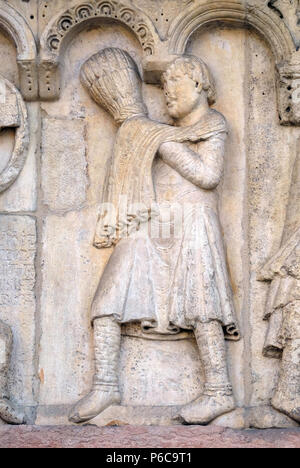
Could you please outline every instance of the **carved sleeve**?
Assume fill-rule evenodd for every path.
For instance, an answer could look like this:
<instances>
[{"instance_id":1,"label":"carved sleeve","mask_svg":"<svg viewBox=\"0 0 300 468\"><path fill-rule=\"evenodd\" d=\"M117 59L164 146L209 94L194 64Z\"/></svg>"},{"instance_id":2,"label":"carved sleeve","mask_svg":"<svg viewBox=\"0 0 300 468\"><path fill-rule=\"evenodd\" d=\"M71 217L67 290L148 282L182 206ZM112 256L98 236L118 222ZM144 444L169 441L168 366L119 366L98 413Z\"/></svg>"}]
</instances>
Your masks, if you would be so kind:
<instances>
[{"instance_id":1,"label":"carved sleeve","mask_svg":"<svg viewBox=\"0 0 300 468\"><path fill-rule=\"evenodd\" d=\"M189 148L186 144L171 142L162 144L159 151L161 158L170 166L181 174L185 178L194 184L204 189L213 189L217 187L222 177L224 164L224 156L226 133L224 132L212 137L208 140L193 145L193 149Z\"/></svg>"}]
</instances>

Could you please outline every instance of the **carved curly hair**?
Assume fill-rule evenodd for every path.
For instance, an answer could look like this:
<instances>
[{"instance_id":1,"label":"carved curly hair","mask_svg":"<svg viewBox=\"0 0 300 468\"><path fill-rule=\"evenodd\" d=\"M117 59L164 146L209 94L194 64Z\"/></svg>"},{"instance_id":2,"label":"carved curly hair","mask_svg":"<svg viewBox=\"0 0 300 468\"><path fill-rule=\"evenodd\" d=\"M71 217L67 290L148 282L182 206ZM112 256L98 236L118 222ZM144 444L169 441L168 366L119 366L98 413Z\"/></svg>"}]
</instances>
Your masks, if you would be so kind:
<instances>
[{"instance_id":1,"label":"carved curly hair","mask_svg":"<svg viewBox=\"0 0 300 468\"><path fill-rule=\"evenodd\" d=\"M197 57L192 55L184 55L175 59L168 67L166 71L162 76L162 83L173 74L175 70L180 71L184 74L189 76L195 83L201 83L203 88L207 93L208 103L211 105L215 103L216 99L216 92L215 83L213 78L207 66L204 61Z\"/></svg>"}]
</instances>

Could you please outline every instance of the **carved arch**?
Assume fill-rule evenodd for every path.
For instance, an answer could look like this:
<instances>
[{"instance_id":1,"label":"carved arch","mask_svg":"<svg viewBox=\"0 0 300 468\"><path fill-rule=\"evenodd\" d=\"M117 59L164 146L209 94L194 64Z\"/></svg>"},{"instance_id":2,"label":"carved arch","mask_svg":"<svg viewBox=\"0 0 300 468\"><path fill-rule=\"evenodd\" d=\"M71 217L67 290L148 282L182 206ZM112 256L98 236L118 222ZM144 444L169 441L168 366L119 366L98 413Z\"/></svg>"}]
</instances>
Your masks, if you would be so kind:
<instances>
[{"instance_id":1,"label":"carved arch","mask_svg":"<svg viewBox=\"0 0 300 468\"><path fill-rule=\"evenodd\" d=\"M146 57L154 55L161 41L154 25L147 15L126 0L121 2L113 0L91 0L89 1L81 2L71 8L67 9L52 20L43 33L40 41L41 45L40 90L40 97L44 99L53 99L59 96L59 84L58 67L60 58L66 45L74 35L78 31L83 29L96 21L108 19L117 21L131 29L139 41Z\"/></svg>"},{"instance_id":2,"label":"carved arch","mask_svg":"<svg viewBox=\"0 0 300 468\"><path fill-rule=\"evenodd\" d=\"M267 41L271 48L277 63L287 60L295 50L295 45L291 33L283 21L268 8L262 5L261 6L249 5L245 6L243 2L239 2L219 0L218 1L208 2L197 7L184 12L170 25L169 36L170 37L169 48L170 53L180 54L184 53L188 40L193 33L200 28L206 27L208 24L220 21L230 24L246 26L250 26L259 32Z\"/></svg>"},{"instance_id":3,"label":"carved arch","mask_svg":"<svg viewBox=\"0 0 300 468\"><path fill-rule=\"evenodd\" d=\"M291 32L281 18L269 8L266 3L262 5L254 2L254 0L245 5L243 1L223 0L212 1L208 0L202 5L193 6L186 10L174 20L170 26L168 37L169 42L168 47L170 57L184 53L188 40L195 31L217 22L223 22L229 24L247 27L251 27L262 35L269 45L274 55L276 63L278 98L278 105L279 117L282 124L300 124L300 105L297 101L293 103L291 98L300 75L300 58L296 51L296 47Z\"/></svg>"},{"instance_id":4,"label":"carved arch","mask_svg":"<svg viewBox=\"0 0 300 468\"><path fill-rule=\"evenodd\" d=\"M31 29L21 14L7 3L1 2L0 9L0 28L15 44L17 51L17 61L19 69L20 81L20 85L23 97L28 100L32 100L38 98L38 86L36 64L37 50L34 36Z\"/></svg>"}]
</instances>

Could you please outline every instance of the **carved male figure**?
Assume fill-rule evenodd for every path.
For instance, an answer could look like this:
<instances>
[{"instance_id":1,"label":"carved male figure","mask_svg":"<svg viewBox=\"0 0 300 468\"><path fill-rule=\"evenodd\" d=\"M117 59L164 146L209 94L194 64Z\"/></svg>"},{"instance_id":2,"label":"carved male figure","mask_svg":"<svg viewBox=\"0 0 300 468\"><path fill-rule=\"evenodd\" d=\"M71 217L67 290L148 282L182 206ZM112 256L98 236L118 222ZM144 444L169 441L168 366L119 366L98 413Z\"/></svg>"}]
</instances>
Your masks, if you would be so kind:
<instances>
[{"instance_id":1,"label":"carved male figure","mask_svg":"<svg viewBox=\"0 0 300 468\"><path fill-rule=\"evenodd\" d=\"M0 418L6 422L10 424L22 424L24 421L24 416L20 414L17 410L9 400L8 387L7 389L8 379L8 373L12 348L12 343L13 341L11 329L0 320Z\"/></svg>"},{"instance_id":2,"label":"carved male figure","mask_svg":"<svg viewBox=\"0 0 300 468\"><path fill-rule=\"evenodd\" d=\"M118 383L118 369L122 323L140 322L142 327L153 332L158 328L161 309L159 292L160 282L165 281L169 284L168 321L163 333L177 333L181 330L194 330L205 374L205 384L203 394L193 402L181 408L180 418L187 423L206 424L218 416L234 409L235 405L228 373L224 336L235 341L239 338L225 259L217 206L218 200L216 189L222 177L227 126L223 116L209 107L215 100L214 82L205 63L194 56L178 57L168 68L163 77L164 91L169 112L176 126L169 126L150 120L142 99L140 78L135 64L127 53L118 49L105 49L89 59L82 67L82 81L96 102L106 108L121 125L118 131L103 197L106 207L114 206L113 216L105 210L100 217L94 243L98 248L114 246L114 250L103 274L92 307L92 318L94 331L96 372L91 392L74 406L69 419L74 422L90 420L109 406L120 402ZM160 228L164 223L161 208L167 204L170 208L171 216L169 227L172 234L176 228L171 205L175 203L187 207L184 226L179 236L174 236L168 242L160 236L153 238L145 226L154 220ZM167 263L169 270L162 269Z\"/></svg>"}]
</instances>

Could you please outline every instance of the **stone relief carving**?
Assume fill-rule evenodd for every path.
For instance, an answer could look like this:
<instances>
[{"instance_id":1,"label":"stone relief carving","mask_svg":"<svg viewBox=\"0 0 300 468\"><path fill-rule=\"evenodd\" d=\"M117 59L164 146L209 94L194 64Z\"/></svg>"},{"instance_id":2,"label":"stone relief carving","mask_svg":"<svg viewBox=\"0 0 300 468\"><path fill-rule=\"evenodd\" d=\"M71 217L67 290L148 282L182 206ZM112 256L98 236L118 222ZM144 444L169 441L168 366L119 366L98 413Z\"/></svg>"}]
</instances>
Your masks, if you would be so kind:
<instances>
[{"instance_id":1,"label":"stone relief carving","mask_svg":"<svg viewBox=\"0 0 300 468\"><path fill-rule=\"evenodd\" d=\"M7 390L8 373L12 349L13 339L11 329L0 320L0 419L10 424L24 424L24 415L22 415L18 409L16 409L9 399L8 388Z\"/></svg>"},{"instance_id":2,"label":"stone relief carving","mask_svg":"<svg viewBox=\"0 0 300 468\"><path fill-rule=\"evenodd\" d=\"M92 1L81 3L65 11L52 21L43 34L41 38L41 50L42 62L40 70L40 94L42 98L48 99L52 99L58 96L59 92L56 75L60 55L66 38L71 36L72 31L77 31L83 24L87 24L96 19L109 19L117 21L129 27L138 39L146 56L153 54L157 43L160 42L158 34L151 20L140 10L129 3L110 0L92 0Z\"/></svg>"},{"instance_id":3,"label":"stone relief carving","mask_svg":"<svg viewBox=\"0 0 300 468\"><path fill-rule=\"evenodd\" d=\"M28 123L26 106L18 90L7 80L0 76L0 129L11 127L11 128L15 128L15 142L13 151L6 166L0 174L0 193L7 189L10 185L14 183L24 166L26 159L29 140L28 127Z\"/></svg>"},{"instance_id":4,"label":"stone relief carving","mask_svg":"<svg viewBox=\"0 0 300 468\"><path fill-rule=\"evenodd\" d=\"M96 369L92 391L72 409L70 420L77 423L91 419L110 405L120 403L119 377L127 379L128 369L119 368L121 334L156 341L178 341L195 336L206 378L204 394L178 412L177 422L205 424L234 408L235 404L228 375L224 339L238 340L239 333L233 308L216 203L227 131L225 118L210 109L195 123L193 111L180 118L183 102L180 89L184 89L185 102L201 96L201 106L214 101L213 81L203 63L183 54L194 32L216 22L254 29L266 39L275 56L278 96L278 113L282 125L300 125L299 0L206 1L179 1L166 22L165 15L156 22L154 3L142 11L141 2L105 0L72 1L72 7L59 0L52 8L48 25L42 34L38 77L36 67L37 54L34 35L24 17L6 2L0 2L0 28L16 44L21 93L8 81L0 77L0 128L14 128L16 145L7 164L0 174L0 195L13 184L24 166L29 141L27 112L24 100L34 100L40 95L41 101L58 98L60 89L58 68L70 66L76 79L76 68L86 52L70 55L64 64L63 51L77 33L108 20L126 25L138 38L143 53L142 62L144 82L157 84L162 77L170 116L174 118L174 125L163 125L148 118L135 65L126 53L106 50L85 63L81 80L94 100L111 114L120 127L110 163L103 201L115 206L111 218L103 207L94 241L97 248L111 248L113 252L102 278L92 309ZM62 409L79 396L86 383L80 378L90 363L86 338L84 307L78 306L80 320L74 327L85 333L76 340L71 337L75 357L70 357L70 344L59 337L54 343L64 346L71 362L69 378L62 370L60 384L54 388L55 358L47 367L47 338L44 331L53 317L50 266L44 264L47 254L52 262L53 238L63 253L65 239L73 229L77 244L92 245L81 240L91 232L87 219L93 224L95 196L89 192L103 167L90 156L99 141L90 128L91 111L96 122L105 122L106 116L87 104L90 97L75 87L70 86L59 103L41 103L41 116L37 105L28 105L33 124L31 134L39 148L40 128L44 139L41 150L42 170L35 175L33 150L26 169L42 188L49 190L50 209L41 207L30 217L26 216L31 209L19 208L17 197L12 209L5 199L7 195L15 200L13 190L1 197L0 246L2 285L0 323L0 420L19 425L25 420L11 402L18 402L26 408L38 406L42 423L67 421ZM232 345L230 356L235 388L247 381L263 379L264 383L236 393L239 409L217 420L215 424L253 424L252 414L266 413L266 420L262 415L256 427L270 427L275 424L268 417L270 410L278 419L278 428L299 423L299 322L299 247L300 243L299 204L299 156L295 166L286 224L280 249L268 262L258 277L270 283L269 297L264 317L269 326L263 351L253 325L261 320L260 307L245 313L248 346ZM265 164L253 171L249 193L257 202L273 203L258 183L265 178L261 173L275 162L275 152L266 143ZM75 172L83 183L84 207L75 184L71 196L76 210L65 220L56 212L70 203L67 190L61 190L61 180L66 181L59 164L73 177ZM271 245L281 234L287 176L283 174L276 179L283 202L274 204L280 213L269 216ZM283 146L277 152L285 155L282 167L288 168L297 128L279 128L278 133L271 129L273 142L282 137ZM49 224L39 238L46 242L36 255L35 218ZM66 157L57 161L57 147L52 141L53 127L59 128ZM97 271L100 256L89 252L76 263L85 262L85 274L92 264ZM150 407L137 407L144 425L153 419ZM158 90L149 86L147 98L158 107ZM265 292L265 285L259 285L262 289L244 295L250 303ZM259 83L261 54L250 69ZM44 363L38 350L39 333L43 333ZM103 415L103 421L112 422L119 410L118 406L107 416ZM235 36L240 31L230 31L229 45L236 51ZM252 91L268 96L274 96L254 83ZM242 349L250 357L237 363L237 355ZM88 226L76 231L76 222L81 217ZM223 80L234 81L235 75L226 69ZM245 134L246 151L256 138ZM276 411L268 406L269 390L276 386L271 402ZM63 295L56 301L74 311ZM250 32L248 39L255 57L254 36ZM237 144L231 118L231 145ZM74 136L75 150L68 146L68 135ZM270 109L260 102L262 114L271 115ZM35 289L35 272L44 279ZM135 382L130 373L130 387L124 387L128 395ZM249 93L248 98L256 109L258 100ZM12 357L12 329L17 339ZM35 307L44 320L35 322ZM34 297L40 286L45 299ZM278 382L276 361L271 357L281 361ZM73 378L75 382L70 393L65 392ZM80 105L80 119L72 120ZM66 268L61 274L60 283L65 281ZM186 385L182 378L182 388L192 388L194 384ZM252 392L257 397L253 403L248 395ZM105 136L109 140L114 132L110 129ZM47 302L49 318L42 309ZM257 207L249 207L249 218ZM156 407L157 415L167 407ZM65 229L63 242L58 232ZM50 178L47 164L54 169ZM235 298L240 307L238 293L235 288ZM38 378L36 365L38 358L40 367ZM201 371L197 387L203 383ZM144 382L151 399L153 393ZM48 295L44 293L45 283L49 289ZM179 98L173 99L174 87ZM74 162L74 152L81 154ZM10 367L9 388L6 381ZM185 222L181 230L181 213ZM198 251L194 241L198 234ZM215 155L221 156L216 165ZM80 291L81 301L86 294ZM120 421L128 420L120 414ZM15 210L18 214L9 220ZM232 284L238 275L234 272Z\"/></svg>"},{"instance_id":5,"label":"stone relief carving","mask_svg":"<svg viewBox=\"0 0 300 468\"><path fill-rule=\"evenodd\" d=\"M14 8L5 2L1 2L0 9L0 28L5 31L15 44L17 49L17 61L19 69L21 91L25 100L35 100L38 96L38 80L36 62L37 54L37 50L34 36L31 29L26 21L20 13Z\"/></svg>"},{"instance_id":6,"label":"stone relief carving","mask_svg":"<svg viewBox=\"0 0 300 468\"><path fill-rule=\"evenodd\" d=\"M82 82L96 102L107 110L120 125L113 151L107 170L107 176L94 243L97 248L115 247L102 276L92 307L96 368L92 391L74 406L69 419L76 423L92 419L110 405L119 403L118 371L121 337L121 324L139 322L144 332L161 336L178 334L183 330L192 330L196 338L205 375L204 392L196 400L182 408L178 417L186 423L206 424L218 416L234 409L235 404L228 372L224 337L230 340L238 340L240 336L235 315L218 214L218 198L216 190L222 177L225 142L228 133L225 117L209 107L215 100L215 84L205 63L193 56L181 56L171 63L163 76L163 87L169 114L174 120L174 126L165 125L148 118L141 92L141 82L136 65L127 53L119 49L103 49L83 65L81 73ZM165 286L169 292L166 298Z\"/></svg>"},{"instance_id":7,"label":"stone relief carving","mask_svg":"<svg viewBox=\"0 0 300 468\"><path fill-rule=\"evenodd\" d=\"M299 34L300 22L300 4L299 0L272 0L268 2L269 8L273 9L278 14L281 19L285 21L292 34L296 44L298 47L300 44L298 34Z\"/></svg>"},{"instance_id":8,"label":"stone relief carving","mask_svg":"<svg viewBox=\"0 0 300 468\"><path fill-rule=\"evenodd\" d=\"M280 121L282 125L299 124L300 120L299 100L291 100L290 90L294 91L298 86L300 71L300 58L296 51L295 38L290 29L281 19L274 1L270 9L267 4L258 4L254 0L246 4L241 1L232 2L223 0L205 2L200 5L194 2L189 3L182 13L171 22L164 40L160 38L153 21L131 4L115 1L107 0L102 2L92 1L79 4L63 12L50 23L43 33L40 41L41 47L41 60L39 72L39 80L40 98L45 99L57 99L60 93L59 62L64 44L71 38L73 33L96 19L104 20L108 18L121 22L129 27L139 40L144 53L143 61L144 77L146 82L153 83L159 82L161 75L176 56L184 53L189 38L197 29L205 27L210 23L218 21L254 28L267 40L275 56L277 72L278 94L278 108ZM296 10L297 16L299 11L297 6Z\"/></svg>"},{"instance_id":9,"label":"stone relief carving","mask_svg":"<svg viewBox=\"0 0 300 468\"><path fill-rule=\"evenodd\" d=\"M260 272L259 279L271 282L270 290L264 318L270 322L263 351L265 356L276 358L281 358L282 362L279 379L276 391L271 401L273 407L283 413L300 422L300 371L299 367L300 357L300 226L299 209L300 187L300 159L299 154L294 168L292 185L284 235L282 245L279 251Z\"/></svg>"},{"instance_id":10,"label":"stone relief carving","mask_svg":"<svg viewBox=\"0 0 300 468\"><path fill-rule=\"evenodd\" d=\"M276 65L278 96L278 107L280 122L285 125L296 124L300 123L299 100L290 98L292 94L298 86L298 81L300 74L300 58L296 51L296 47L290 30L276 13L270 15L270 8L254 1L248 2L246 6L243 2L239 2L217 1L218 2L208 2L201 5L193 6L184 12L174 20L170 26L169 35L169 53L178 54L184 53L187 43L190 37L197 29L206 27L209 24L219 21L225 23L246 26L253 28L266 39L272 50L275 58Z\"/></svg>"}]
</instances>

